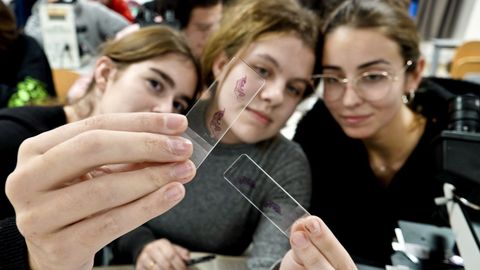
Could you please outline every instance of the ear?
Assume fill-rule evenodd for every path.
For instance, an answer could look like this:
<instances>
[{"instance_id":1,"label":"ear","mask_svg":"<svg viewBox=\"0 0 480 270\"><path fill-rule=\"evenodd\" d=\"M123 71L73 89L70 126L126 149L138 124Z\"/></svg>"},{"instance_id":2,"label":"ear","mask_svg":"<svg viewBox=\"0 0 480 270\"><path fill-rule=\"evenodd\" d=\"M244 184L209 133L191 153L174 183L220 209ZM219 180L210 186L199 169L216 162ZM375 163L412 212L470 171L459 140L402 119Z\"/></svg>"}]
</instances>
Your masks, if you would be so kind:
<instances>
[{"instance_id":1,"label":"ear","mask_svg":"<svg viewBox=\"0 0 480 270\"><path fill-rule=\"evenodd\" d=\"M106 89L108 81L111 77L115 68L115 66L112 60L105 56L101 56L96 62L94 73L95 85L95 87L103 93Z\"/></svg>"},{"instance_id":2,"label":"ear","mask_svg":"<svg viewBox=\"0 0 480 270\"><path fill-rule=\"evenodd\" d=\"M408 79L407 85L406 92L410 92L417 89L422 79L422 77L425 65L425 59L421 58L416 62L416 67L413 71L408 73L409 78Z\"/></svg>"},{"instance_id":3,"label":"ear","mask_svg":"<svg viewBox=\"0 0 480 270\"><path fill-rule=\"evenodd\" d=\"M229 60L225 53L223 52L220 54L214 59L212 67L212 71L215 78L216 79L219 77L223 69L229 61Z\"/></svg>"}]
</instances>

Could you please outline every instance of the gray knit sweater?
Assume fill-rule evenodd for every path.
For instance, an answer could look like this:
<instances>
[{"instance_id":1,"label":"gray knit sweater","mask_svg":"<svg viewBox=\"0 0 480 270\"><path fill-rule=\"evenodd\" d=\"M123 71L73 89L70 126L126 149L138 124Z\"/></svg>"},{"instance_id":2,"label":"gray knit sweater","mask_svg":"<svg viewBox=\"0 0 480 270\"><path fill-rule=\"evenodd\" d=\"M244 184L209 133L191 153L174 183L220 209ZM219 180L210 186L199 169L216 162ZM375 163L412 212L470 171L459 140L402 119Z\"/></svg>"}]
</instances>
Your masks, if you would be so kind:
<instances>
[{"instance_id":1,"label":"gray knit sweater","mask_svg":"<svg viewBox=\"0 0 480 270\"><path fill-rule=\"evenodd\" d=\"M240 154L246 153L255 161L302 205L307 209L311 194L311 180L308 162L304 154L297 144L278 134L275 138L253 145L249 144L229 145L219 144L200 167L194 180L186 186L186 196L182 202L166 213L151 220L142 226L118 239L114 244L114 256L121 261L126 262L136 258L146 244L156 239L165 238L192 251L210 252L228 255L241 255L251 243L252 247L248 260L248 269L267 269L286 253L289 248L289 243L287 238L240 195L223 177L224 172ZM276 196L270 189L257 185L255 195L259 201Z\"/></svg>"}]
</instances>

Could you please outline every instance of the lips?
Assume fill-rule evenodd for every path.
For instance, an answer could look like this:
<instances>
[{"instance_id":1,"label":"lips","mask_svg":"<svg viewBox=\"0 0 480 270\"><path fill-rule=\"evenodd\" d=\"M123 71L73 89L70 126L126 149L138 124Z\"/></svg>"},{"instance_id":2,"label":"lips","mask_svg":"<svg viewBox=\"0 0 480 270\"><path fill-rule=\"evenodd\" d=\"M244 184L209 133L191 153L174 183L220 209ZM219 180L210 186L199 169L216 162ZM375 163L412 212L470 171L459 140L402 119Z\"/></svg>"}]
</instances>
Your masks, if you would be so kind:
<instances>
[{"instance_id":1,"label":"lips","mask_svg":"<svg viewBox=\"0 0 480 270\"><path fill-rule=\"evenodd\" d=\"M368 120L371 116L372 115L368 114L366 115L342 115L341 117L345 123L349 124L350 125L358 125L362 124Z\"/></svg>"},{"instance_id":2,"label":"lips","mask_svg":"<svg viewBox=\"0 0 480 270\"><path fill-rule=\"evenodd\" d=\"M255 110L251 108L247 107L246 110L247 111L257 120L261 123L265 125L266 125L272 122L272 119L265 113L261 111Z\"/></svg>"}]
</instances>

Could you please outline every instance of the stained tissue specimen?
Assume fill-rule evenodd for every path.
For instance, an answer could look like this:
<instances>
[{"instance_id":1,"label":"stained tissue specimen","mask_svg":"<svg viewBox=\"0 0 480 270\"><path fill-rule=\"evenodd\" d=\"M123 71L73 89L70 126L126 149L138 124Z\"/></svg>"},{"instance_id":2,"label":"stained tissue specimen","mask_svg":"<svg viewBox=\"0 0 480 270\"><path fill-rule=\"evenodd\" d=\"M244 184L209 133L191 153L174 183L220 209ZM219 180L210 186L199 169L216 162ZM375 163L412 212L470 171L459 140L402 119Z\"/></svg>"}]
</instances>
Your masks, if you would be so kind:
<instances>
[{"instance_id":1,"label":"stained tissue specimen","mask_svg":"<svg viewBox=\"0 0 480 270\"><path fill-rule=\"evenodd\" d=\"M280 215L282 214L281 211L281 207L277 204L271 200L268 200L263 204L263 208L269 208L273 210L275 212Z\"/></svg>"},{"instance_id":2,"label":"stained tissue specimen","mask_svg":"<svg viewBox=\"0 0 480 270\"><path fill-rule=\"evenodd\" d=\"M222 131L221 126L221 119L223 118L225 111L225 109L215 112L209 124L212 135L212 137L217 137L218 134Z\"/></svg>"},{"instance_id":3,"label":"stained tissue specimen","mask_svg":"<svg viewBox=\"0 0 480 270\"><path fill-rule=\"evenodd\" d=\"M251 189L255 188L256 184L255 180L252 179L248 177L244 176L243 176L239 178L238 181L241 186L245 186Z\"/></svg>"},{"instance_id":4,"label":"stained tissue specimen","mask_svg":"<svg viewBox=\"0 0 480 270\"><path fill-rule=\"evenodd\" d=\"M243 99L246 95L245 84L246 86L247 79L246 75L240 79L236 81L235 90L234 88L234 93L237 99L238 100L239 100Z\"/></svg>"}]
</instances>

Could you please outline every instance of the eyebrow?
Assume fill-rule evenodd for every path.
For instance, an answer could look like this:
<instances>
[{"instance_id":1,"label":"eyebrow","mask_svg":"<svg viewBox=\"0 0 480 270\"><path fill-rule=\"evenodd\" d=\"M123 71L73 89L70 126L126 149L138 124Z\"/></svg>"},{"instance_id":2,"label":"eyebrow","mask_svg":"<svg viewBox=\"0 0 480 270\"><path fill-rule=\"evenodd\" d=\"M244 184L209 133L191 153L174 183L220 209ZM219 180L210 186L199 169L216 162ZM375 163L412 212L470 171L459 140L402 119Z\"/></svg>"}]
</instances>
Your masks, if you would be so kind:
<instances>
[{"instance_id":1,"label":"eyebrow","mask_svg":"<svg viewBox=\"0 0 480 270\"><path fill-rule=\"evenodd\" d=\"M259 58L260 57L274 65L277 69L281 70L281 68L279 64L274 58L267 54L259 54Z\"/></svg>"},{"instance_id":2,"label":"eyebrow","mask_svg":"<svg viewBox=\"0 0 480 270\"><path fill-rule=\"evenodd\" d=\"M359 69L363 69L368 67L371 66L379 64L385 64L389 65L391 63L387 61L382 59L378 59L378 60L371 61L360 65L356 68ZM328 69L339 70L339 71L342 69L338 66L334 66L326 65L327 66L322 66L323 69Z\"/></svg>"},{"instance_id":3,"label":"eyebrow","mask_svg":"<svg viewBox=\"0 0 480 270\"><path fill-rule=\"evenodd\" d=\"M158 69L154 68L150 68L150 70L157 74L164 79L167 83L168 84L173 88L175 87L175 83L174 81L169 75L162 71Z\"/></svg>"}]
</instances>

